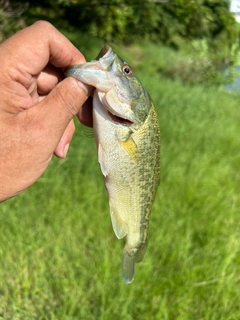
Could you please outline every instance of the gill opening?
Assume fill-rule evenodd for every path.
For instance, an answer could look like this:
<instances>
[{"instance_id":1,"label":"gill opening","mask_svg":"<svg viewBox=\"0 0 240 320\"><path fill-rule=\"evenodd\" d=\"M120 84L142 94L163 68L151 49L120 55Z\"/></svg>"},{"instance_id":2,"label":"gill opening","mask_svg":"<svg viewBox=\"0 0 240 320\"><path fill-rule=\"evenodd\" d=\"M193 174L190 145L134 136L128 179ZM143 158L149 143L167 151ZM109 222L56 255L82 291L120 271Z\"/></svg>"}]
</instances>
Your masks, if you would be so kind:
<instances>
[{"instance_id":1,"label":"gill opening","mask_svg":"<svg viewBox=\"0 0 240 320\"><path fill-rule=\"evenodd\" d=\"M124 125L129 126L133 124L133 122L129 120L118 116L113 114L112 113L108 111L108 113L112 120L117 123Z\"/></svg>"}]
</instances>

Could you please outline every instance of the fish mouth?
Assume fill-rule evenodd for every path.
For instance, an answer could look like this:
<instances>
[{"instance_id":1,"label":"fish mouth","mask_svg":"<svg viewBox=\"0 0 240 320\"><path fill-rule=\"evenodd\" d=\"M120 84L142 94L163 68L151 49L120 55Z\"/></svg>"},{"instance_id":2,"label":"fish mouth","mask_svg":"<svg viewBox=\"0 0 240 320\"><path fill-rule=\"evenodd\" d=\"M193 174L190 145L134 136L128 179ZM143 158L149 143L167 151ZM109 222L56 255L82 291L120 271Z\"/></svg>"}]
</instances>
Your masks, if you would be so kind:
<instances>
[{"instance_id":1,"label":"fish mouth","mask_svg":"<svg viewBox=\"0 0 240 320\"><path fill-rule=\"evenodd\" d=\"M133 122L129 120L113 114L108 110L108 114L112 120L116 123L121 124L126 126L130 126L134 123Z\"/></svg>"},{"instance_id":2,"label":"fish mouth","mask_svg":"<svg viewBox=\"0 0 240 320\"><path fill-rule=\"evenodd\" d=\"M100 110L101 109L103 111L106 120L114 122L117 125L121 125L128 126L128 127L132 126L135 122L133 120L135 119L131 119L123 117L121 113L118 112L114 109L111 106L108 102L106 98L106 96L104 92L97 92L96 98L97 96L99 103L98 105Z\"/></svg>"}]
</instances>

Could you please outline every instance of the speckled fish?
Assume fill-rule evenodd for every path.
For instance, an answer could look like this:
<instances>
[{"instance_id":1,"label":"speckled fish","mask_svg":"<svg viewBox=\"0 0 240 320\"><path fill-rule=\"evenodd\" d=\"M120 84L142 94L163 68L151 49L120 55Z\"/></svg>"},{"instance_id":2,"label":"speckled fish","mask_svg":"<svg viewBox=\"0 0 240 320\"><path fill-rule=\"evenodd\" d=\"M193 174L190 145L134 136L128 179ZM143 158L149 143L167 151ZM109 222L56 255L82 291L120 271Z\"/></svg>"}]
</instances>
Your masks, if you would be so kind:
<instances>
[{"instance_id":1,"label":"speckled fish","mask_svg":"<svg viewBox=\"0 0 240 320\"><path fill-rule=\"evenodd\" d=\"M148 93L132 70L130 66L115 53L110 46L105 46L100 52L96 60L79 65L74 65L66 70L65 75L70 76L95 87L93 98L93 125L98 151L98 158L109 197L110 212L113 228L117 238L128 237L124 249L122 263L122 276L125 283L132 283L134 276L134 263L142 260L147 246L149 223L149 219L153 202L159 182L160 170L160 134L157 116L152 102Z\"/></svg>"}]
</instances>

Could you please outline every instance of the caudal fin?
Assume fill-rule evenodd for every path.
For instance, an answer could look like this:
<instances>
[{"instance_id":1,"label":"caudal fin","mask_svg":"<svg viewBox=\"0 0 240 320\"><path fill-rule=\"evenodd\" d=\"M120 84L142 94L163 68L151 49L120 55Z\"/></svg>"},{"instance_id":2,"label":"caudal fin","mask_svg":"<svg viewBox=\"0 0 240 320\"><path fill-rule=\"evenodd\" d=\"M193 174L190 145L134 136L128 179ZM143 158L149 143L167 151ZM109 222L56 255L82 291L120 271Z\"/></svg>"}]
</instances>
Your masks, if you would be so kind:
<instances>
[{"instance_id":1,"label":"caudal fin","mask_svg":"<svg viewBox=\"0 0 240 320\"><path fill-rule=\"evenodd\" d=\"M134 278L134 267L135 263L139 262L142 260L146 250L147 246L147 240L144 244L143 242L142 245L137 249L135 248L134 250L133 248L129 250L126 244L123 252L122 265L122 275L123 281L127 284L129 284L133 282Z\"/></svg>"},{"instance_id":2,"label":"caudal fin","mask_svg":"<svg viewBox=\"0 0 240 320\"><path fill-rule=\"evenodd\" d=\"M134 269L135 259L135 255L133 252L129 252L125 249L124 249L122 261L122 275L123 281L127 284L129 284L133 282L134 278Z\"/></svg>"}]
</instances>

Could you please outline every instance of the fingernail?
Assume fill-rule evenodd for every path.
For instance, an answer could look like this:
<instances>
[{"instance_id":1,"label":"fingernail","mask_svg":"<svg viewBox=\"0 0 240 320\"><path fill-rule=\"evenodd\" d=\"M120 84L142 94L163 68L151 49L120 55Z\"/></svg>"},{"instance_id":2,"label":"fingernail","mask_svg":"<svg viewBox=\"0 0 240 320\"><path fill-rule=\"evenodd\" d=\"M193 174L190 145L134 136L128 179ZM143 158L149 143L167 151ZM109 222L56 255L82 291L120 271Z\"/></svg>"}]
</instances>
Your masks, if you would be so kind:
<instances>
[{"instance_id":1,"label":"fingernail","mask_svg":"<svg viewBox=\"0 0 240 320\"><path fill-rule=\"evenodd\" d=\"M82 82L78 81L79 86L85 91L87 96L90 96L91 92L93 89L93 87L89 85Z\"/></svg>"},{"instance_id":2,"label":"fingernail","mask_svg":"<svg viewBox=\"0 0 240 320\"><path fill-rule=\"evenodd\" d=\"M69 145L69 143L65 145L63 153L63 157L64 159L67 155L69 148L70 143Z\"/></svg>"}]
</instances>

